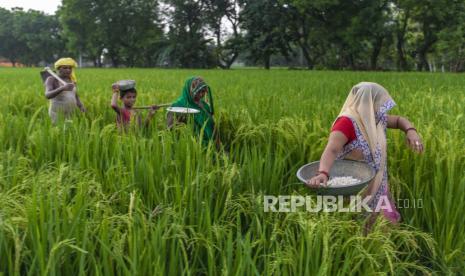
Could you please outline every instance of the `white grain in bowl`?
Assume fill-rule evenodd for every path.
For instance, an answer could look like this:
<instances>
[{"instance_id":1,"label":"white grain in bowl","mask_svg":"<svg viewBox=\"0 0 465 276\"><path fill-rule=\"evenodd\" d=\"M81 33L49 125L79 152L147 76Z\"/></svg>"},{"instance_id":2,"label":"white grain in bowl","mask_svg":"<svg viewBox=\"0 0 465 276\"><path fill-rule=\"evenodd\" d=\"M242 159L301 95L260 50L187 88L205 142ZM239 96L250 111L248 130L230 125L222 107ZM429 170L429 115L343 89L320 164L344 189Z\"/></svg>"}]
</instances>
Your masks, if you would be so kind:
<instances>
[{"instance_id":1,"label":"white grain in bowl","mask_svg":"<svg viewBox=\"0 0 465 276\"><path fill-rule=\"evenodd\" d=\"M358 179L351 176L340 176L338 177L333 177L327 182L327 186L335 186L333 185L342 186L346 186L358 184L362 181Z\"/></svg>"}]
</instances>

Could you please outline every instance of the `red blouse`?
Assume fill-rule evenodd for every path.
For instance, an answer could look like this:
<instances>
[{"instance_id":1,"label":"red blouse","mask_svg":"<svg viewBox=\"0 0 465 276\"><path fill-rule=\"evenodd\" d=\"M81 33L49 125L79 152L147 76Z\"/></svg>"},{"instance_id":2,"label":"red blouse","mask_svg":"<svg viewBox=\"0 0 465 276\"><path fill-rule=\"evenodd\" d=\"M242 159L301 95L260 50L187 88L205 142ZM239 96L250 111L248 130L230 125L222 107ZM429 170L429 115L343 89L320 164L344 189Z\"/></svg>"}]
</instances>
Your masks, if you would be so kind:
<instances>
[{"instance_id":1,"label":"red blouse","mask_svg":"<svg viewBox=\"0 0 465 276\"><path fill-rule=\"evenodd\" d=\"M340 116L336 121L333 126L331 130L331 132L335 131L339 131L343 133L347 138L348 140L347 144L351 142L356 139L355 129L352 122L350 118L344 116Z\"/></svg>"}]
</instances>

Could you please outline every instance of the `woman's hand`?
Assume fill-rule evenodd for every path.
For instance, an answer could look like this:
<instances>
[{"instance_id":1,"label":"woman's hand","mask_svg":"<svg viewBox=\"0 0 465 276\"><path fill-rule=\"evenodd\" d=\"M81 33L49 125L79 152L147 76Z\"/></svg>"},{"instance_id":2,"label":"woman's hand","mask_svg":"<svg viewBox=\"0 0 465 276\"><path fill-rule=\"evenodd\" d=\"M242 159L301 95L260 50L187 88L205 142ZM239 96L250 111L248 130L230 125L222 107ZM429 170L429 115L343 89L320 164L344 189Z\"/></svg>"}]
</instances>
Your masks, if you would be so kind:
<instances>
[{"instance_id":1,"label":"woman's hand","mask_svg":"<svg viewBox=\"0 0 465 276\"><path fill-rule=\"evenodd\" d=\"M328 178L325 174L321 173L318 174L310 179L306 181L307 186L311 187L312 188L317 188L322 186L322 185L326 186L328 179Z\"/></svg>"},{"instance_id":2,"label":"woman's hand","mask_svg":"<svg viewBox=\"0 0 465 276\"><path fill-rule=\"evenodd\" d=\"M336 158L338 153L342 151L344 145L347 143L348 139L342 132L338 131L332 131L329 137L328 143L326 146L320 159L319 173L315 176L308 180L307 179L306 185L312 188L317 188L321 186L321 184L326 185L330 174L326 173L329 172Z\"/></svg>"},{"instance_id":3,"label":"woman's hand","mask_svg":"<svg viewBox=\"0 0 465 276\"><path fill-rule=\"evenodd\" d=\"M408 130L406 134L406 140L410 148L418 153L422 153L424 149L423 143L422 143L421 139L415 129L410 129L412 130Z\"/></svg>"},{"instance_id":4,"label":"woman's hand","mask_svg":"<svg viewBox=\"0 0 465 276\"><path fill-rule=\"evenodd\" d=\"M67 84L61 87L62 91L72 91L74 89L75 85L72 83L67 83Z\"/></svg>"}]
</instances>

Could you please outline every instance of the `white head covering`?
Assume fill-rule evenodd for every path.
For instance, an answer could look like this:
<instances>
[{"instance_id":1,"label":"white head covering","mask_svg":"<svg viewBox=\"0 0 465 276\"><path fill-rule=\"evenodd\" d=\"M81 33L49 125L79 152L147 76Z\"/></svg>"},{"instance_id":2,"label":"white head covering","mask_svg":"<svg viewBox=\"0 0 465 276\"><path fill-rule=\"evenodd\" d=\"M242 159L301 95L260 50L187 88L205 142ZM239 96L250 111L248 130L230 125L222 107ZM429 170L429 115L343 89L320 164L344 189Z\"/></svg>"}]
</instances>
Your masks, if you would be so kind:
<instances>
[{"instance_id":1,"label":"white head covering","mask_svg":"<svg viewBox=\"0 0 465 276\"><path fill-rule=\"evenodd\" d=\"M370 82L361 82L354 86L351 90L344 104L338 117L345 116L350 118L357 123L357 125L368 144L374 161L376 162L376 157L377 148L381 157L378 165L379 169L374 179L367 189L365 195L374 195L381 184L386 162L386 146L385 125L381 123L381 118L383 111L381 109L384 104L389 101L393 101L387 90L379 84Z\"/></svg>"}]
</instances>

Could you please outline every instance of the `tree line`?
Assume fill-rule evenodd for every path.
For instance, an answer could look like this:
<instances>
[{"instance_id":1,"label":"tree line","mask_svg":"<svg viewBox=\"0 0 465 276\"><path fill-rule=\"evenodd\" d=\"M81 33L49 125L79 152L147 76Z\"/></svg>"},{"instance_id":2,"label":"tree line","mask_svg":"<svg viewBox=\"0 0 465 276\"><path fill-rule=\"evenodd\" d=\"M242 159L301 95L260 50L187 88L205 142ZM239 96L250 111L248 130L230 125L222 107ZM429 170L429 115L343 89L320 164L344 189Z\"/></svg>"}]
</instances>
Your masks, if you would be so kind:
<instances>
[{"instance_id":1,"label":"tree line","mask_svg":"<svg viewBox=\"0 0 465 276\"><path fill-rule=\"evenodd\" d=\"M67 55L78 57L96 66L131 67L230 68L234 63L269 68L273 66L304 67L309 69L388 70L425 70L465 71L465 0L219 0L197 0L193 1L177 0L63 0L62 5L54 16L31 10L27 11L17 8L12 10L0 9L0 56L14 63L33 65L51 62L60 56Z\"/></svg>"}]
</instances>

